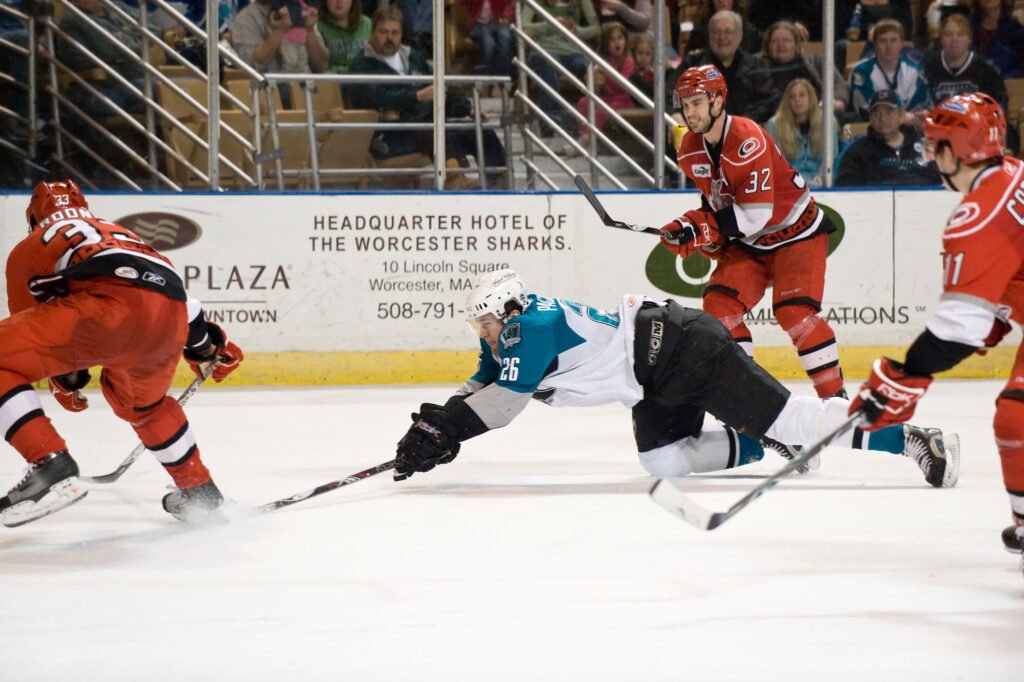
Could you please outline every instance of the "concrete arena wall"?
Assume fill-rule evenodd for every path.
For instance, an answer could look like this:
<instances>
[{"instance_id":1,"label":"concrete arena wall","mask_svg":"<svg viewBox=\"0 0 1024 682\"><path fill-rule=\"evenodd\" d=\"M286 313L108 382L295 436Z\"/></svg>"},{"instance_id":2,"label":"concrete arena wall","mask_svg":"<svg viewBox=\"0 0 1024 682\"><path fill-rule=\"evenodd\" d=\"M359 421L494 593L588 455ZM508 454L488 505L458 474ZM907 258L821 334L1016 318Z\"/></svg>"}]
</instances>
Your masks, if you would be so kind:
<instances>
[{"instance_id":1,"label":"concrete arena wall","mask_svg":"<svg viewBox=\"0 0 1024 682\"><path fill-rule=\"evenodd\" d=\"M709 262L696 255L684 262L672 258L652 237L604 227L578 193L200 194L89 193L93 213L133 229L168 255L184 278L190 294L202 301L209 317L222 324L246 352L246 362L229 382L235 385L460 382L475 367L476 343L460 312L468 285L480 272L501 267L516 268L534 290L609 308L625 293L643 293L700 306L700 285L707 277ZM823 312L836 331L847 376L862 377L879 354L902 356L903 348L918 335L941 290L941 230L959 197L943 191L822 191L815 196L839 226L829 260ZM612 217L655 227L699 204L697 192L609 193L601 197ZM747 319L756 339L758 361L780 378L804 377L787 335L773 321L769 297ZM992 353L971 359L949 375L963 377L1000 377L1009 373L1019 332ZM0 195L4 254L23 237L26 194ZM178 383L188 382L187 370L181 369Z\"/></svg>"}]
</instances>

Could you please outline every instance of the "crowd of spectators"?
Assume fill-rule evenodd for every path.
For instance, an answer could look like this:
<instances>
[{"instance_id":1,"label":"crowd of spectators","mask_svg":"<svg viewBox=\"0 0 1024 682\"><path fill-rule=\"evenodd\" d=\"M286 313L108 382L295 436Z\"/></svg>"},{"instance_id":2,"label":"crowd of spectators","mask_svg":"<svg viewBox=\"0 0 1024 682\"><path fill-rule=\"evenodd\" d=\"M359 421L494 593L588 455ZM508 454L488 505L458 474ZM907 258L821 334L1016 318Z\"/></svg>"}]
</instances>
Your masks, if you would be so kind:
<instances>
[{"instance_id":1,"label":"crowd of spectators","mask_svg":"<svg viewBox=\"0 0 1024 682\"><path fill-rule=\"evenodd\" d=\"M620 75L650 97L664 96L668 112L672 114L671 87L687 67L710 63L721 69L730 90L726 110L766 125L788 157L814 183L821 182L823 149L830 143L842 155L833 175L847 184L865 159L898 158L885 163L915 181L930 178L908 164L924 112L949 95L973 91L989 93L1015 121L1005 80L1024 78L1024 28L1011 0L835 0L836 69L825 75L821 49L821 0L667 0L675 42L667 47L666 94L654 93L653 0L537 0L559 25L558 29L528 6L523 7L523 32L547 54L528 47L526 66L541 82L530 81L530 95L544 115L536 118L541 136L553 135L557 127L587 143L590 132L571 112L573 106L586 117L590 102L560 77L566 71L583 81L588 60L570 35L595 49L617 73L615 79L598 68L596 93L615 110L637 105L617 80ZM258 0L220 0L220 31L237 58L261 72L322 73L430 73L433 1L422 0ZM140 53L137 0L113 0L113 11L104 0L69 0L77 10L63 13L59 28L69 39L56 42L56 55L73 70L94 68L97 59L120 76L83 84L66 79L64 95L87 117L100 120L119 109L138 115L145 107L134 88L142 88L142 69L131 55ZM469 73L515 77L514 0L454 0L466 20L462 29L479 48L468 61ZM426 88L415 88L416 107L390 107L387 87L345 88L346 103L377 109L386 117L401 111L402 120L420 120L430 108ZM150 6L149 25L195 63L205 68L205 47L188 40L176 17ZM833 81L835 128L842 131L845 124L868 124L863 140L821 140L823 79ZM374 40L371 16L386 7L401 19L400 50L384 55ZM424 150L420 136L409 131L383 131L375 138L374 155L407 147ZM26 60L0 46L0 69L22 82ZM0 14L0 30L8 43L26 44L24 25ZM205 25L205 1L180 0L172 4L192 22ZM3 87L3 105L20 115L27 111L24 89ZM450 120L464 119L469 111L462 91L448 92ZM495 135L486 133L485 162L504 165L504 151ZM450 153L463 166L476 145L457 143L460 135L453 132ZM1010 125L1007 146L1019 153L1018 128ZM594 125L601 129L609 116L597 106ZM71 117L68 126L87 131L88 125ZM887 174L872 173L862 181L876 183ZM25 0L0 0L3 5L22 7ZM898 126L888 125L895 111L900 115ZM8 133L25 127L5 124ZM858 55L845 65L847 53Z\"/></svg>"}]
</instances>

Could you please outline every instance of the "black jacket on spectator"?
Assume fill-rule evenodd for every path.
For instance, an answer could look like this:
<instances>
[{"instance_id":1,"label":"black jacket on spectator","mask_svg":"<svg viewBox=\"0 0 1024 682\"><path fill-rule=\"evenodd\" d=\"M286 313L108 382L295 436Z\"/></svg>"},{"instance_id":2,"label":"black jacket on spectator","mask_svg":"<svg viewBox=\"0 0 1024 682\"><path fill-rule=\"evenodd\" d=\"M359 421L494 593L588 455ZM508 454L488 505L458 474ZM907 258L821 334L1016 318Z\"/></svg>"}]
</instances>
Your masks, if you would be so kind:
<instances>
[{"instance_id":1,"label":"black jacket on spectator","mask_svg":"<svg viewBox=\"0 0 1024 682\"><path fill-rule=\"evenodd\" d=\"M981 92L989 95L998 102L1004 113L1008 113L1008 95L1004 81L994 63L979 53L972 51L966 63L954 73L946 65L939 50L927 52L922 65L923 71L932 93L932 101L937 104L950 96L972 92ZM1019 153L1020 142L1017 130L1012 125L1007 128L1007 145L1014 154Z\"/></svg>"},{"instance_id":2,"label":"black jacket on spectator","mask_svg":"<svg viewBox=\"0 0 1024 682\"><path fill-rule=\"evenodd\" d=\"M415 122L433 121L433 102L417 102L416 93L427 84L392 83L382 82L370 84L354 84L345 88L352 108L379 109L384 121ZM428 130L387 130L376 133L372 150L377 159L431 150L432 133ZM392 67L372 54L372 49L368 43L364 52L350 64L350 74L399 75ZM446 98L446 116L450 118L460 118L468 116L471 110L471 103L465 96L449 93ZM409 75L430 75L432 71L425 57L418 51L401 46L409 65Z\"/></svg>"},{"instance_id":3,"label":"black jacket on spectator","mask_svg":"<svg viewBox=\"0 0 1024 682\"><path fill-rule=\"evenodd\" d=\"M899 128L905 138L903 144L898 150L891 147L870 126L866 136L855 141L840 157L835 186L872 186L909 185L925 186L941 184L941 179L933 165L926 162L922 135L913 126L903 125Z\"/></svg>"},{"instance_id":4,"label":"black jacket on spectator","mask_svg":"<svg viewBox=\"0 0 1024 682\"><path fill-rule=\"evenodd\" d=\"M971 92L982 92L989 95L996 100L1006 113L1008 98L1005 84L997 69L991 61L976 52L971 51L965 64L954 72L947 66L939 50L927 52L922 64L924 74L932 93L932 101L937 103L951 96Z\"/></svg>"},{"instance_id":5,"label":"black jacket on spectator","mask_svg":"<svg viewBox=\"0 0 1024 682\"><path fill-rule=\"evenodd\" d=\"M1024 26L1013 17L1000 19L994 32L987 32L980 25L979 19L975 16L971 20L974 37L973 44L975 51L986 56L993 61L1003 78L1015 78L1024 77Z\"/></svg>"},{"instance_id":6,"label":"black jacket on spectator","mask_svg":"<svg viewBox=\"0 0 1024 682\"><path fill-rule=\"evenodd\" d=\"M731 114L743 116L762 124L768 120L775 112L778 104L779 94L775 89L768 64L761 57L738 50L729 68L724 68L710 50L703 50L686 58L666 79L666 106L668 111L674 111L673 102L673 94L676 82L685 70L693 66L712 64L720 69L726 81L728 90L725 108Z\"/></svg>"}]
</instances>

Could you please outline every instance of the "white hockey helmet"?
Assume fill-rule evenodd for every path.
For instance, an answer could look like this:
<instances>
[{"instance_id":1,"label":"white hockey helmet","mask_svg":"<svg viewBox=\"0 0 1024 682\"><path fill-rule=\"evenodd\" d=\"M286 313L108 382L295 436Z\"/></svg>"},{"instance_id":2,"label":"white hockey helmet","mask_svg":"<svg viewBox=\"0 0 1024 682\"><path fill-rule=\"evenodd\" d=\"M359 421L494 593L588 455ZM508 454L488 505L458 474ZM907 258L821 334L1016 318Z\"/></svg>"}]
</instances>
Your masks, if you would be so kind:
<instances>
[{"instance_id":1,"label":"white hockey helmet","mask_svg":"<svg viewBox=\"0 0 1024 682\"><path fill-rule=\"evenodd\" d=\"M524 311L528 304L524 282L517 273L509 269L487 272L478 278L468 296L466 302L465 312L470 322L488 314L492 314L503 322L513 310Z\"/></svg>"}]
</instances>

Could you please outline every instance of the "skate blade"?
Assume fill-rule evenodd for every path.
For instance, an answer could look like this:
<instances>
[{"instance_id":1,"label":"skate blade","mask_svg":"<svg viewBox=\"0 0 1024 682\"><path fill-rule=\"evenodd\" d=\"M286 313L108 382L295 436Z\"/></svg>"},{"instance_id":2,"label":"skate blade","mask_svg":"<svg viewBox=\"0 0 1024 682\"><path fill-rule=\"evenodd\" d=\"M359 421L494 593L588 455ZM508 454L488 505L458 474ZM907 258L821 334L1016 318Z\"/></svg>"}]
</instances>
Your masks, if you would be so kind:
<instances>
[{"instance_id":1,"label":"skate blade","mask_svg":"<svg viewBox=\"0 0 1024 682\"><path fill-rule=\"evenodd\" d=\"M955 486L958 481L960 462L960 443L958 434L952 433L944 436L944 445L946 452L946 465L943 477L942 488L950 488Z\"/></svg>"},{"instance_id":2,"label":"skate blade","mask_svg":"<svg viewBox=\"0 0 1024 682\"><path fill-rule=\"evenodd\" d=\"M820 455L816 455L807 460L806 464L806 470L802 473L809 473L815 471L819 469L821 465L821 460Z\"/></svg>"},{"instance_id":3,"label":"skate blade","mask_svg":"<svg viewBox=\"0 0 1024 682\"><path fill-rule=\"evenodd\" d=\"M171 515L180 522L190 525L202 525L228 523L229 517L223 512L223 505L213 510L199 509L190 509L185 512Z\"/></svg>"},{"instance_id":4,"label":"skate blade","mask_svg":"<svg viewBox=\"0 0 1024 682\"><path fill-rule=\"evenodd\" d=\"M89 491L74 477L69 477L53 485L48 493L38 500L26 500L10 507L4 511L0 520L5 527L14 528L54 513L71 505L85 497Z\"/></svg>"}]
</instances>

